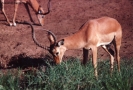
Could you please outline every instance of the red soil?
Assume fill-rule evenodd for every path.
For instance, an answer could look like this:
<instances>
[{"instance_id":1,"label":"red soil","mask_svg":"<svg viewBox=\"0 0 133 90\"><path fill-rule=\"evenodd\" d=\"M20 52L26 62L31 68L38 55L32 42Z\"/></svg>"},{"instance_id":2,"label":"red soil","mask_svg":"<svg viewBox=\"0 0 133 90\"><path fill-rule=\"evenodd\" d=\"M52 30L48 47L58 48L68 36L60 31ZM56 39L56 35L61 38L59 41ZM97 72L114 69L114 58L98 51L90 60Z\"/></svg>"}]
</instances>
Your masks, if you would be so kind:
<instances>
[{"instance_id":1,"label":"red soil","mask_svg":"<svg viewBox=\"0 0 133 90\"><path fill-rule=\"evenodd\" d=\"M122 44L121 48L120 53L121 58L132 58L133 54L133 49L132 47L133 41L133 1L131 0L83 0L51 0L51 8L50 6L51 12L47 15L45 19L45 24L43 27L35 25L34 26L36 30L36 36L38 40L42 45L47 46L49 45L46 34L45 35L44 31L38 29L44 28L50 30L55 33L58 39L72 34L77 31L78 31L82 24L89 20L96 18L102 17L103 16L107 16L112 17L118 20L122 26L123 30L123 35ZM48 54L48 52L35 45L35 44L32 39L31 34L31 29L28 25L22 24L17 24L17 26L16 27L12 27L8 26L6 21L5 20L4 16L0 10L0 56L1 66L5 68L9 61L14 60L13 58L18 59L16 58L23 55L23 53L27 57L33 58L37 58L46 57L44 56ZM19 22L27 21L30 22L30 19L23 4L19 4L19 11L18 9L16 21ZM75 57L82 58L82 49L80 50L69 50L65 53L65 57ZM14 9L13 4L6 4L5 7L6 12L10 20L12 19L13 15L13 11ZM98 59L108 59L109 55L100 47L99 46L98 53ZM47 11L47 4L48 0L38 0L42 7ZM33 10L30 8L31 13L33 19L36 24L38 24L38 21L36 16Z\"/></svg>"}]
</instances>

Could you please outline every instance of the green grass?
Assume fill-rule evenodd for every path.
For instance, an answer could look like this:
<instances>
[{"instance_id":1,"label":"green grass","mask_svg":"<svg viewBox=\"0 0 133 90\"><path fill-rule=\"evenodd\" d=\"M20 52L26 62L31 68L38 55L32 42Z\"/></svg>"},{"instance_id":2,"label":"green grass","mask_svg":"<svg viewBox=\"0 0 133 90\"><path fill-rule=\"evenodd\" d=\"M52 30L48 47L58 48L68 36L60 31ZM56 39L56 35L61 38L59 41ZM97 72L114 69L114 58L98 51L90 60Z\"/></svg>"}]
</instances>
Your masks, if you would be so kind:
<instances>
[{"instance_id":1,"label":"green grass","mask_svg":"<svg viewBox=\"0 0 133 90\"><path fill-rule=\"evenodd\" d=\"M96 80L94 76L92 63L93 62L89 61L86 66L81 65L79 59L70 59L68 60L61 63L63 64L59 65L55 65L53 66L48 63L50 62L47 62L48 67L47 65L45 72L41 68L36 71L28 72L24 74L23 74L21 68L20 70L19 68L17 73L13 73L9 71L8 73L4 74L0 70L0 90L131 90L131 87L133 87L133 61L131 60L122 60L121 63L121 71L120 73L118 72L116 64L115 65L114 70L111 77L109 70L110 72L110 67L109 60L108 60L101 62L98 63L98 80Z\"/></svg>"}]
</instances>

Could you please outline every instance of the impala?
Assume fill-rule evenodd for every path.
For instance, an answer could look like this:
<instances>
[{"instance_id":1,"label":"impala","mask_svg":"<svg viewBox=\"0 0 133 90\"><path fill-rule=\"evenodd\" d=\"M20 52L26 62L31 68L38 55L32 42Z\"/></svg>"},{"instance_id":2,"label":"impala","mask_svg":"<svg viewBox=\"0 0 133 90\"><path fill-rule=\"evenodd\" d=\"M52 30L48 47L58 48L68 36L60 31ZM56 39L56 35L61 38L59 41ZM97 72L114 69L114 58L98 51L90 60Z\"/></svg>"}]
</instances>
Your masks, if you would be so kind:
<instances>
[{"instance_id":1,"label":"impala","mask_svg":"<svg viewBox=\"0 0 133 90\"><path fill-rule=\"evenodd\" d=\"M88 51L91 50L92 50L92 55L93 53L92 60L94 68L94 73L97 78L97 47L101 46L110 56L110 68L112 73L114 60L114 55L115 55L113 50L111 49L110 44L112 44L114 45L114 49L116 53L116 59L118 66L118 71L120 71L120 58L119 53L121 44L122 36L122 30L121 26L118 22L118 21L112 18L108 17L103 17L101 18L88 21L81 27L79 31L78 31L74 34L70 36L64 38L58 41L57 41L55 36L52 32L48 31L48 36L50 43L50 45L49 49L41 46L36 40L33 33L33 39L36 44L43 48L48 50L53 56L54 60L56 64L60 64L62 62L62 58L66 50L73 49L79 49L83 48L83 58L82 63L85 65L88 59ZM34 32L33 28L32 29Z\"/></svg>"},{"instance_id":2,"label":"impala","mask_svg":"<svg viewBox=\"0 0 133 90\"><path fill-rule=\"evenodd\" d=\"M12 26L16 26L15 17L16 19L16 14L18 9L18 5L21 3L24 3L30 17L31 21L33 21L30 14L28 6L29 5L32 7L36 14L38 18L39 22L43 27L44 23L44 19L45 15L49 13L51 11L49 10L50 4L50 0L49 0L48 5L48 12L45 13L43 9L39 4L37 1L38 0L14 0L15 2L13 4L15 5L15 7L13 19L13 23L10 22L5 12L4 5L5 4L7 4L12 3L10 0L7 1L9 2L4 2L7 0L3 1L5 0L1 0L2 6L2 11L6 19L8 24L11 26L14 25Z\"/></svg>"}]
</instances>

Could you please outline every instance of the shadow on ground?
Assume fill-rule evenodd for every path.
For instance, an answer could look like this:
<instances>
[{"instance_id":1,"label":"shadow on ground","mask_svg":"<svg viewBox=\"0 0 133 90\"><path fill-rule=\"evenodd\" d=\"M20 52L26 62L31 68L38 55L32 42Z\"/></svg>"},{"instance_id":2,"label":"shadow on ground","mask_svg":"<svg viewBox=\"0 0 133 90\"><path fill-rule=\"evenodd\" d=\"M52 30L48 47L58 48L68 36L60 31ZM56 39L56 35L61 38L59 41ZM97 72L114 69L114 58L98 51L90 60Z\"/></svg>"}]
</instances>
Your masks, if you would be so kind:
<instances>
[{"instance_id":1,"label":"shadow on ground","mask_svg":"<svg viewBox=\"0 0 133 90\"><path fill-rule=\"evenodd\" d=\"M54 63L52 59L49 55L45 55L44 57L38 58L34 58L30 57L25 54L19 54L21 55L16 55L12 57L9 63L7 68L10 69L14 68L18 68L25 69L31 67L39 68L41 66L48 66L48 62L50 65L54 65Z\"/></svg>"}]
</instances>

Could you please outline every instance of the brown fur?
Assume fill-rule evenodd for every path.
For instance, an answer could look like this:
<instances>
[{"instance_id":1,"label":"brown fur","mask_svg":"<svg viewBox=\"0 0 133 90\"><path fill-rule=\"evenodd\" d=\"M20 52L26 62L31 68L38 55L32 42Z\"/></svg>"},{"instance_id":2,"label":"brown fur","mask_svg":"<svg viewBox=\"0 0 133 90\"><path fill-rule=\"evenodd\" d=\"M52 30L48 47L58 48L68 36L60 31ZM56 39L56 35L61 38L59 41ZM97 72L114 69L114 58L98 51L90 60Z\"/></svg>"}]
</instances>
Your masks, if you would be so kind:
<instances>
[{"instance_id":1,"label":"brown fur","mask_svg":"<svg viewBox=\"0 0 133 90\"><path fill-rule=\"evenodd\" d=\"M95 75L97 78L97 48L98 46L102 46L105 51L110 55L111 61L110 59L111 67L111 72L113 68L114 56L114 52L109 46L112 42L115 48L117 64L118 64L118 69L120 72L120 60L119 53L121 44L122 34L122 30L121 26L118 22L118 21L112 18L108 17L102 17L102 18L91 20L85 23L81 29L79 31L72 35L64 38L61 41L60 39L57 43L53 38L51 35L50 40L52 46L50 50L51 54L53 55L54 59L57 64L61 63L62 59L63 56L65 51L69 49L78 49L83 48L83 64L85 64L88 58L88 50L90 50L91 48L93 56L92 57L93 64L95 71ZM54 45L52 44L53 42L54 44Z\"/></svg>"},{"instance_id":2,"label":"brown fur","mask_svg":"<svg viewBox=\"0 0 133 90\"><path fill-rule=\"evenodd\" d=\"M14 6L15 7L13 19L13 23L10 22L5 12L4 5L5 4L7 4L3 1L5 0L1 0L2 6L2 11L6 19L8 24L11 26L13 25L16 26L16 21L15 23L16 15L18 8L19 3L24 3L30 17L31 21L33 21L29 12L29 9L27 5L30 5L33 9L37 15L39 21L42 26L44 25L44 13L45 15L43 8L42 10L42 6L41 8L39 4L37 1L38 0L13 0L15 1ZM49 6L48 8L48 13L49 11ZM50 3L50 0L49 1Z\"/></svg>"}]
</instances>

